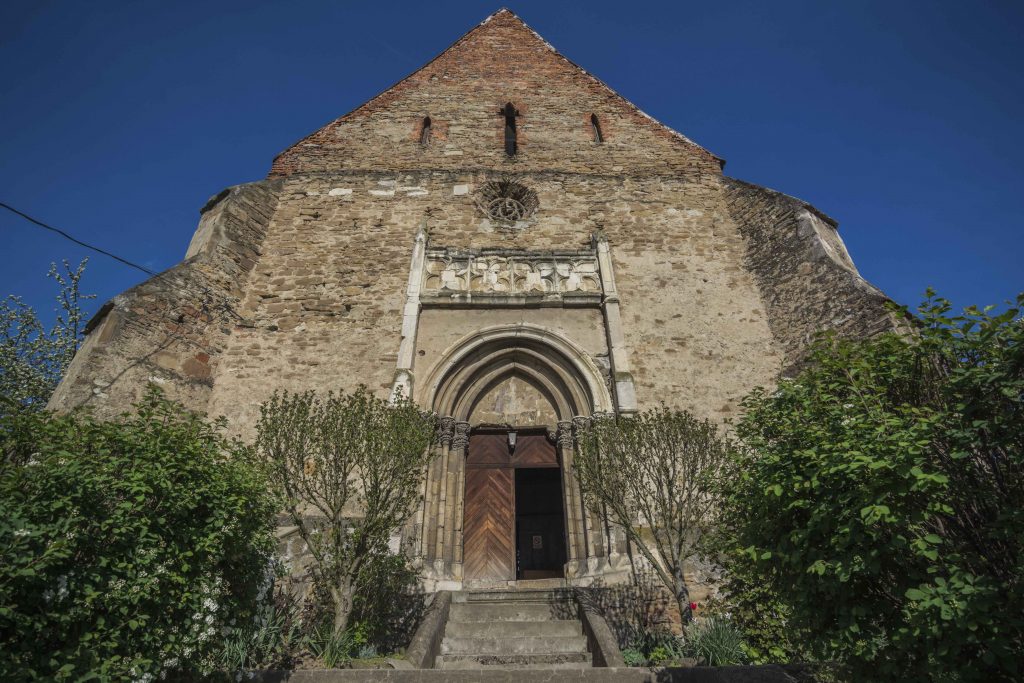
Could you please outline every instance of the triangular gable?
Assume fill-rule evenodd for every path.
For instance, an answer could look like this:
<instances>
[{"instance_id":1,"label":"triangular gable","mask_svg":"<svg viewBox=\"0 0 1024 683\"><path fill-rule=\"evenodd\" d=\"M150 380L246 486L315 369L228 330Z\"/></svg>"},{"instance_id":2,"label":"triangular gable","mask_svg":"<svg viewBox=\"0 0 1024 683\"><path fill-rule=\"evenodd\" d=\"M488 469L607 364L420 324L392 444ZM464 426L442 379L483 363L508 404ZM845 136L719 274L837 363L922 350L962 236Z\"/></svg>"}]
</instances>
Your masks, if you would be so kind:
<instances>
[{"instance_id":1,"label":"triangular gable","mask_svg":"<svg viewBox=\"0 0 1024 683\"><path fill-rule=\"evenodd\" d=\"M404 90L418 82L424 73L430 71L435 64L477 40L485 40L488 31L499 26L519 28L556 58L576 72L612 96L634 114L638 122L665 136L680 142L693 152L718 163L719 167L724 167L725 161L677 131L655 119L596 77L564 56L513 12L506 8L502 8L471 29L454 43L421 67L371 99L298 141L275 157L275 161L301 145L322 138L337 126L370 112L384 108Z\"/></svg>"}]
</instances>

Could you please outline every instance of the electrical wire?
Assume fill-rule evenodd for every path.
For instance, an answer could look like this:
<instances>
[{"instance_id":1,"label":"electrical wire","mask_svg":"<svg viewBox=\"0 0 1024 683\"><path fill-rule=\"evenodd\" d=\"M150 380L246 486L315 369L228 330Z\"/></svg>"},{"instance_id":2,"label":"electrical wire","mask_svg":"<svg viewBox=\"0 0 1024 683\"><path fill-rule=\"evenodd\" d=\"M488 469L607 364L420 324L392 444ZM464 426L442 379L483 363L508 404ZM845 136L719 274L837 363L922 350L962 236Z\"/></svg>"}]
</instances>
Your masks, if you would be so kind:
<instances>
[{"instance_id":1,"label":"electrical wire","mask_svg":"<svg viewBox=\"0 0 1024 683\"><path fill-rule=\"evenodd\" d=\"M47 224L5 203L0 202L1 207L13 213L42 228L52 231L73 242L81 246L116 260L128 266L141 271L149 275L157 275L154 271L132 262L103 249L84 242L76 238L62 230Z\"/></svg>"},{"instance_id":2,"label":"electrical wire","mask_svg":"<svg viewBox=\"0 0 1024 683\"><path fill-rule=\"evenodd\" d=\"M66 232L37 219L5 203L0 202L1 207L21 217L38 226L56 233L65 238L79 245L113 259L123 264L143 272L148 275L156 277L157 273L151 270L122 257L78 239ZM197 283L197 285L212 303L213 299L222 298L221 308L227 313L239 320L245 320L231 305L228 297L219 297L204 285ZM207 302L203 302L204 311L207 306Z\"/></svg>"}]
</instances>

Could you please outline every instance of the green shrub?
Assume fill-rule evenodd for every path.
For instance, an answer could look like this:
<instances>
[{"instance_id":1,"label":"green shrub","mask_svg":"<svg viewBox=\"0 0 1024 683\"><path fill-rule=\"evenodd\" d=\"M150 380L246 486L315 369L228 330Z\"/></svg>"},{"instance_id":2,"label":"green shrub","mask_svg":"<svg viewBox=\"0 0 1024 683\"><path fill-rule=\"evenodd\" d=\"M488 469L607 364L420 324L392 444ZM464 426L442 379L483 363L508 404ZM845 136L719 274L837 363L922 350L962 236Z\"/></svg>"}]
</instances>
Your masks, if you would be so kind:
<instances>
[{"instance_id":1,"label":"green shrub","mask_svg":"<svg viewBox=\"0 0 1024 683\"><path fill-rule=\"evenodd\" d=\"M366 626L362 623L355 623L345 630L340 632L335 631L332 622L325 622L314 629L309 640L309 646L312 654L328 668L344 668L355 658L359 657L366 652L367 643Z\"/></svg>"},{"instance_id":2,"label":"green shrub","mask_svg":"<svg viewBox=\"0 0 1024 683\"><path fill-rule=\"evenodd\" d=\"M311 391L299 394L277 393L261 406L257 430L257 446L283 504L310 552L318 587L326 591L322 603L332 606L333 629L339 638L348 629L357 598L393 534L408 520L419 498L423 471L434 455L429 448L435 436L435 421L406 399L390 402L374 397L364 385L350 393L318 395Z\"/></svg>"},{"instance_id":3,"label":"green shrub","mask_svg":"<svg viewBox=\"0 0 1024 683\"><path fill-rule=\"evenodd\" d=\"M948 301L931 298L921 308L912 334L885 334L862 341L822 340L814 349L807 368L793 381L783 381L776 392L754 392L736 429L744 445L727 488L724 521L730 538L726 562L749 583L761 579L785 608L780 615L819 658L842 661L856 680L1020 680L1024 658L1024 349L1023 294L1014 307L999 315L971 308L960 316L951 316Z\"/></svg>"},{"instance_id":4,"label":"green shrub","mask_svg":"<svg viewBox=\"0 0 1024 683\"><path fill-rule=\"evenodd\" d=\"M117 422L103 422L81 414L60 416L22 411L0 418L0 556L0 680L149 680L163 673L200 672L211 667L224 629L250 619L260 593L270 587L268 568L273 547L272 518L274 510L265 479L248 463L245 450L225 440L218 428L150 391L132 414Z\"/></svg>"},{"instance_id":5,"label":"green shrub","mask_svg":"<svg viewBox=\"0 0 1024 683\"><path fill-rule=\"evenodd\" d=\"M742 664L746 661L743 634L729 620L718 617L711 617L696 621L687 627L684 651L698 661L709 666L722 666Z\"/></svg>"},{"instance_id":6,"label":"green shrub","mask_svg":"<svg viewBox=\"0 0 1024 683\"><path fill-rule=\"evenodd\" d=\"M295 666L300 655L307 646L307 636L299 605L284 592L278 591L273 599L260 603L252 619L247 623L231 628L225 638L219 655L214 658L215 667L222 672L235 673L250 669L289 669Z\"/></svg>"},{"instance_id":7,"label":"green shrub","mask_svg":"<svg viewBox=\"0 0 1024 683\"><path fill-rule=\"evenodd\" d=\"M621 650L624 662L628 667L638 667L647 666L648 658L646 654L638 648L634 646L630 646Z\"/></svg>"},{"instance_id":8,"label":"green shrub","mask_svg":"<svg viewBox=\"0 0 1024 683\"><path fill-rule=\"evenodd\" d=\"M641 623L629 623L624 626L622 653L627 666L640 666L657 665L679 660L686 656L682 641L666 627L662 626L649 627Z\"/></svg>"},{"instance_id":9,"label":"green shrub","mask_svg":"<svg viewBox=\"0 0 1024 683\"><path fill-rule=\"evenodd\" d=\"M745 658L753 664L800 662L813 661L813 656L806 647L806 636L793 623L790 617L790 608L780 596L776 581L766 580L765 575L770 569L755 561L745 554L735 553L729 560L729 571L725 577L723 596L708 605L704 611L710 616L727 618L743 635L742 645Z\"/></svg>"}]
</instances>

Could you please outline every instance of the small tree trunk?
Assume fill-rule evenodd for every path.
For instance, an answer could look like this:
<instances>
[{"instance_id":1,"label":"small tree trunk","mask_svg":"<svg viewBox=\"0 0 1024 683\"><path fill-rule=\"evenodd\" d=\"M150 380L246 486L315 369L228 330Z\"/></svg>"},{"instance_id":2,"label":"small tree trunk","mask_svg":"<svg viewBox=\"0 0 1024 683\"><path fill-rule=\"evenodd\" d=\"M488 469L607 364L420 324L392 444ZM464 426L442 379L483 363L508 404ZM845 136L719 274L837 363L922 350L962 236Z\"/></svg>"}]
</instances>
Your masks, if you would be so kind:
<instances>
[{"instance_id":1,"label":"small tree trunk","mask_svg":"<svg viewBox=\"0 0 1024 683\"><path fill-rule=\"evenodd\" d=\"M334 605L334 619L332 632L335 637L344 632L347 628L353 607L352 583L351 578L346 577L339 581L338 585L331 587L330 591Z\"/></svg>"},{"instance_id":2,"label":"small tree trunk","mask_svg":"<svg viewBox=\"0 0 1024 683\"><path fill-rule=\"evenodd\" d=\"M690 603L689 592L684 580L682 567L681 566L673 570L673 592L679 611L682 624L686 625L693 619Z\"/></svg>"}]
</instances>

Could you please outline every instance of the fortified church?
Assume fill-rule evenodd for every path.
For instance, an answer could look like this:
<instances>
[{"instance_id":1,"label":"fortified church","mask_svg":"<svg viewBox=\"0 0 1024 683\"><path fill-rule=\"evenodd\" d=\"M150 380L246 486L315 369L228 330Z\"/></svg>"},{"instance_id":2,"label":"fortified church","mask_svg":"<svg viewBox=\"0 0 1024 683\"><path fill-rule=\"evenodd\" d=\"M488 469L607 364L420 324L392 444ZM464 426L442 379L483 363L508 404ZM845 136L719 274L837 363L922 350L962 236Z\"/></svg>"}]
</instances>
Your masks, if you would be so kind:
<instances>
[{"instance_id":1,"label":"fortified church","mask_svg":"<svg viewBox=\"0 0 1024 683\"><path fill-rule=\"evenodd\" d=\"M101 308L51 407L90 406L100 416L121 413L153 382L193 409L227 417L234 432L251 438L259 407L275 390L351 390L364 383L382 397L402 393L441 417L440 447L424 483L424 501L402 538L419 558L431 588L455 588L549 579L580 583L624 577L629 565L623 539L606 521L585 512L572 470L575 429L597 413L629 414L664 403L719 421L736 415L740 398L757 385L770 385L798 366L811 338L822 329L856 337L891 326L884 295L859 276L830 217L798 199L722 175L724 160L646 114L558 52L510 11L501 9L413 74L277 155L265 180L229 188L207 201L183 262L114 298Z\"/></svg>"}]
</instances>

